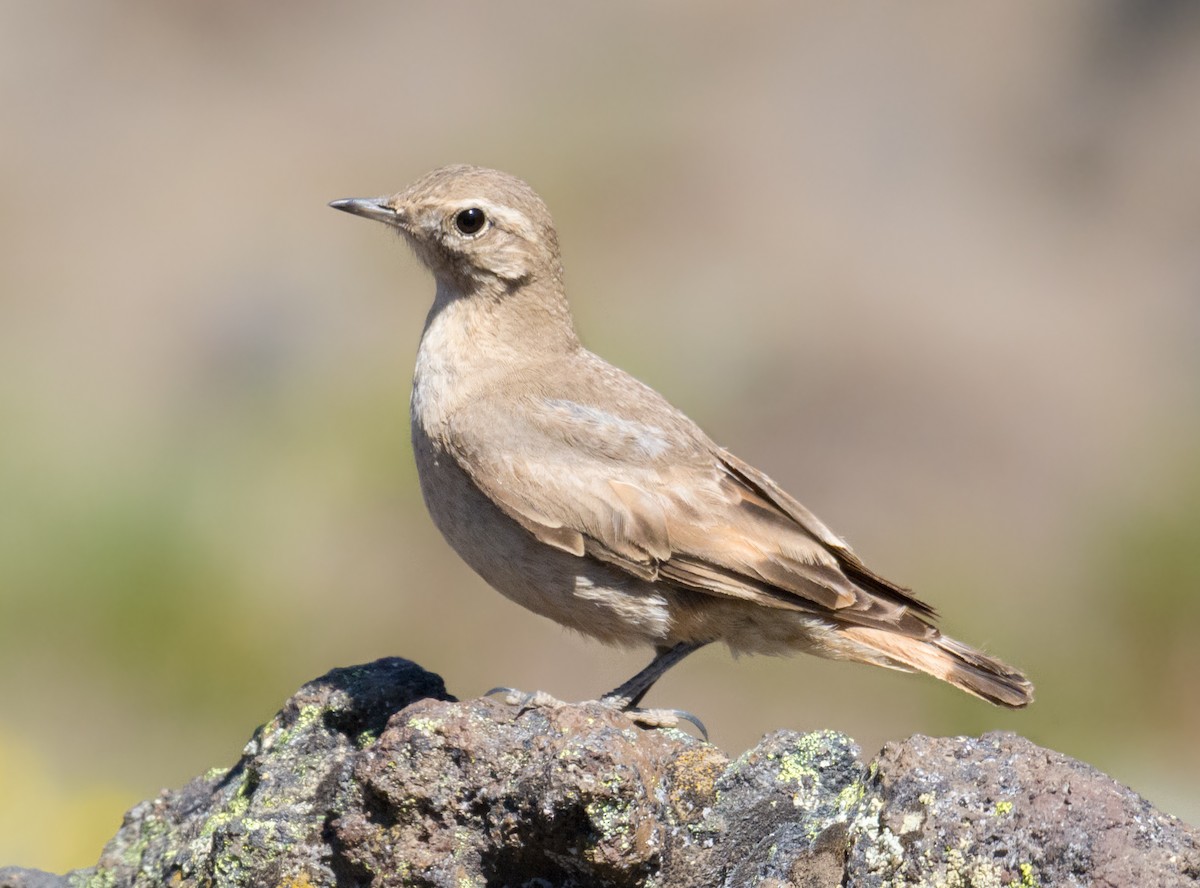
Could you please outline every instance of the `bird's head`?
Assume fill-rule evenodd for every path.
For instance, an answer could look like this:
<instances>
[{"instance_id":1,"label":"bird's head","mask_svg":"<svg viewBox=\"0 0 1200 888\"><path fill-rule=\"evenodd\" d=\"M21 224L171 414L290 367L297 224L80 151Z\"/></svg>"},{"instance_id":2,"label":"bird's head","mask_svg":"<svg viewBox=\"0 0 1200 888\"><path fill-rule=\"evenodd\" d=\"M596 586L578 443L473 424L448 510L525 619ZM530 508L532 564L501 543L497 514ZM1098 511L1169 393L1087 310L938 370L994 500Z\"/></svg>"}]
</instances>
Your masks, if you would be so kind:
<instances>
[{"instance_id":1,"label":"bird's head","mask_svg":"<svg viewBox=\"0 0 1200 888\"><path fill-rule=\"evenodd\" d=\"M501 292L536 281L560 286L562 273L555 231L547 206L524 181L503 172L464 164L437 168L394 196L365 199L346 199L331 202L332 207L384 223L398 230L442 286L464 294L477 291Z\"/></svg>"}]
</instances>

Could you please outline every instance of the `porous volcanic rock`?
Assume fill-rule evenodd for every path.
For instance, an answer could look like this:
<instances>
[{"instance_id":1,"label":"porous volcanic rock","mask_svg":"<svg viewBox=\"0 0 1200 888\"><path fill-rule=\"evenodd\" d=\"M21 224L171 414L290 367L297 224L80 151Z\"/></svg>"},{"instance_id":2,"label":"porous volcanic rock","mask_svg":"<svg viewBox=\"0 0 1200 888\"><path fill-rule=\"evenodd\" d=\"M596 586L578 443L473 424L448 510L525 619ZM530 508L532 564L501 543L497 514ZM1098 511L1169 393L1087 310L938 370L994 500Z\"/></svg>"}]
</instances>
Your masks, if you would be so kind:
<instances>
[{"instance_id":1,"label":"porous volcanic rock","mask_svg":"<svg viewBox=\"0 0 1200 888\"><path fill-rule=\"evenodd\" d=\"M1158 811L1134 793L1091 767L1008 733L969 738L913 738L889 745L869 764L863 764L852 741L837 732L774 732L736 759L680 730L644 730L597 703L521 708L488 698L457 702L445 692L443 680L408 661L393 658L334 671L304 686L249 742L240 760L133 808L95 866L61 876L15 868L0 869L0 888L167 886L373 886L658 886L872 886L1200 886L1200 831Z\"/></svg>"}]
</instances>

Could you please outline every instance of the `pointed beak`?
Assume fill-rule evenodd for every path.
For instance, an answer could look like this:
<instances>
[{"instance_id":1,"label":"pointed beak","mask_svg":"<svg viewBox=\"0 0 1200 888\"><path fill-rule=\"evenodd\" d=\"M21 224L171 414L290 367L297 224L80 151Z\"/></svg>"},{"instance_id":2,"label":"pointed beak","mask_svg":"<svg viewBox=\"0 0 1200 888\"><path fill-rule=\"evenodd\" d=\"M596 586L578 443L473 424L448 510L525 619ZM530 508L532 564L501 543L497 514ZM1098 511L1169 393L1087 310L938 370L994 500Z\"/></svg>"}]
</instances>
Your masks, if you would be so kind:
<instances>
[{"instance_id":1,"label":"pointed beak","mask_svg":"<svg viewBox=\"0 0 1200 888\"><path fill-rule=\"evenodd\" d=\"M389 205L389 198L381 198L368 199L358 198L344 199L332 201L329 206L342 211L387 224L394 227L400 227L402 220L401 215Z\"/></svg>"}]
</instances>

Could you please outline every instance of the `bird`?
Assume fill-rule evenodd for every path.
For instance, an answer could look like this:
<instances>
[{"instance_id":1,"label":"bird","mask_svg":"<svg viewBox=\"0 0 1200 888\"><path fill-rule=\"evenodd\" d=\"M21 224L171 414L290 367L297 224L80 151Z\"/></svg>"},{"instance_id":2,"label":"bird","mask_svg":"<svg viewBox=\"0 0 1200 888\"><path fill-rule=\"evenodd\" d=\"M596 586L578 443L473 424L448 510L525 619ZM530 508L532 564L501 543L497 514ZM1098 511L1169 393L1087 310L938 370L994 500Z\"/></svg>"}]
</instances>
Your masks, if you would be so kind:
<instances>
[{"instance_id":1,"label":"bird","mask_svg":"<svg viewBox=\"0 0 1200 888\"><path fill-rule=\"evenodd\" d=\"M653 648L651 663L599 701L625 714L638 713L645 694L668 669L706 644L722 642L734 653L806 654L931 675L999 707L1022 708L1033 700L1033 685L1018 669L939 632L936 611L905 588L871 571L846 542L768 476L719 445L657 391L588 350L577 335L567 301L557 234L547 205L525 181L502 171L461 164L436 168L391 197L336 199L329 206L394 228L435 278L435 291L417 351L411 398L411 437L421 490L433 522L456 553L495 590L528 610L610 645Z\"/></svg>"}]
</instances>

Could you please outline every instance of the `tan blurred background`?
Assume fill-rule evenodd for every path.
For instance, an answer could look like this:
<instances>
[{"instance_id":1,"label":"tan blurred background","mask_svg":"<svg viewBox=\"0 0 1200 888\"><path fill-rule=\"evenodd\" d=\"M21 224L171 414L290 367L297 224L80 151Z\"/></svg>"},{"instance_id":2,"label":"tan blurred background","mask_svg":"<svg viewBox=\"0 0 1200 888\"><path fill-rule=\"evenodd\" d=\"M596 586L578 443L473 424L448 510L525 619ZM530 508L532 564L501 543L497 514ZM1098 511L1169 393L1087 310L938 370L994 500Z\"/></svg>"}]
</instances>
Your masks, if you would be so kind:
<instances>
[{"instance_id":1,"label":"tan blurred background","mask_svg":"<svg viewBox=\"0 0 1200 888\"><path fill-rule=\"evenodd\" d=\"M1002 713L930 680L808 659L733 661L714 647L674 670L647 701L700 713L720 745L734 755L774 728L846 730L870 757L889 738L1008 729L1095 764L1185 819L1200 821L1200 12L1177 1L887 5L728 4L97 3L13 2L0 12L0 862L60 870L93 862L127 806L236 757L248 735L300 684L334 666L402 654L441 674L460 697L503 683L579 700L609 689L647 661L580 640L492 594L444 546L422 511L408 446L410 368L433 284L388 232L325 208L329 199L390 193L433 166L464 160L527 177L556 212L577 321L588 345L662 390L720 441L773 475L854 544L870 563L940 607L948 631L1028 668L1039 699L1026 713Z\"/></svg>"}]
</instances>

